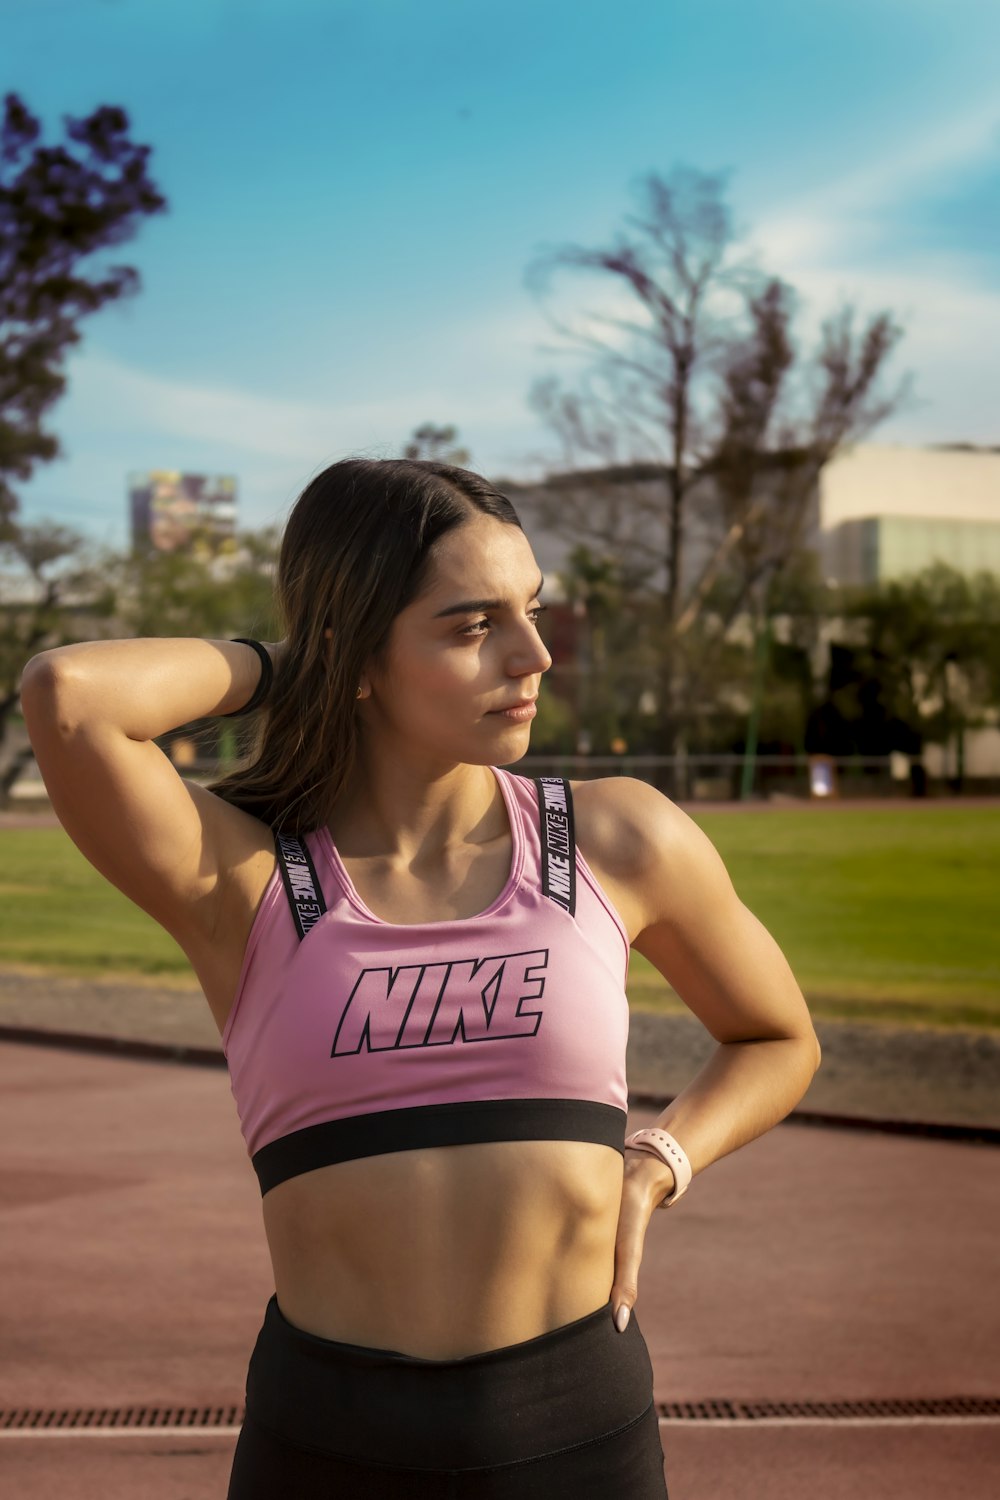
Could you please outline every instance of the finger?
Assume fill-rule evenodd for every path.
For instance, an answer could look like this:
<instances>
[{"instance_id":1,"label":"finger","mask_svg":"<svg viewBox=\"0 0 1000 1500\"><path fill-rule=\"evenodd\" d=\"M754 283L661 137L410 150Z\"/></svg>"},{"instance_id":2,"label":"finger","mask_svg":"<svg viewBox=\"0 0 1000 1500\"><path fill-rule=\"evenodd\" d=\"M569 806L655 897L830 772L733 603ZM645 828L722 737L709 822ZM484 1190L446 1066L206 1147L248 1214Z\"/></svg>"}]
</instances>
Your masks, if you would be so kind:
<instances>
[{"instance_id":1,"label":"finger","mask_svg":"<svg viewBox=\"0 0 1000 1500\"><path fill-rule=\"evenodd\" d=\"M611 1295L616 1327L624 1332L632 1308L637 1301L639 1272L649 1218L647 1205L640 1197L626 1192L623 1196L618 1225L615 1250L615 1275Z\"/></svg>"}]
</instances>

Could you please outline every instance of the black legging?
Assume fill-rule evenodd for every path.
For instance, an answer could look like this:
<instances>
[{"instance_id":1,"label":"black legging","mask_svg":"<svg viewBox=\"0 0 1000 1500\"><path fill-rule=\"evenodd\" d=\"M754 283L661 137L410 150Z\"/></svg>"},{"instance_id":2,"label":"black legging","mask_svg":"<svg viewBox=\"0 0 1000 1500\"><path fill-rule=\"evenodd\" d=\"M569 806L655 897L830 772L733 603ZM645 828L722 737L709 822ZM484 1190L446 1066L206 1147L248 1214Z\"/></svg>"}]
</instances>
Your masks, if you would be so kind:
<instances>
[{"instance_id":1,"label":"black legging","mask_svg":"<svg viewBox=\"0 0 1000 1500\"><path fill-rule=\"evenodd\" d=\"M533 1500L667 1500L650 1359L634 1310L624 1334L613 1326L611 1304L531 1340L463 1358L435 1360L324 1339L290 1325L272 1296L249 1364L245 1419L234 1457L227 1500Z\"/></svg>"}]
</instances>

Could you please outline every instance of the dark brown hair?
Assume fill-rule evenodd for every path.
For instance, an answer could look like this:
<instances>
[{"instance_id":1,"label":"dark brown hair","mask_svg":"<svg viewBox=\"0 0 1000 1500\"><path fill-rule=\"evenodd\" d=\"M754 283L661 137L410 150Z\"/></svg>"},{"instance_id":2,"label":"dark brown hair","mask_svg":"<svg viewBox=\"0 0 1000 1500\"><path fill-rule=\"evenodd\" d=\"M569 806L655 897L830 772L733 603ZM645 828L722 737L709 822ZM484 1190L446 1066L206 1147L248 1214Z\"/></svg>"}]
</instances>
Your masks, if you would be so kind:
<instances>
[{"instance_id":1,"label":"dark brown hair","mask_svg":"<svg viewBox=\"0 0 1000 1500\"><path fill-rule=\"evenodd\" d=\"M281 832L302 834L327 822L355 766L359 736L355 693L368 661L383 666L394 618L423 592L437 540L481 513L520 527L512 502L481 476L467 469L432 461L351 457L330 465L307 485L290 511L281 542L273 590L279 639L286 643L268 699L247 721L251 731L246 762L208 789Z\"/></svg>"}]
</instances>

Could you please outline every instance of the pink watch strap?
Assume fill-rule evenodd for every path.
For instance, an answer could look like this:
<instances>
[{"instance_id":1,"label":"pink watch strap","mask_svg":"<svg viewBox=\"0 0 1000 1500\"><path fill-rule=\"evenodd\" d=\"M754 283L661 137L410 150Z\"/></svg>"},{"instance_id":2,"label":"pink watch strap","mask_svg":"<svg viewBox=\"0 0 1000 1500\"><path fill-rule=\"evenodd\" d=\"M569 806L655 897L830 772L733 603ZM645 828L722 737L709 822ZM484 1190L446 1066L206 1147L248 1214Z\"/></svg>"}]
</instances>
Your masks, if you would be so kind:
<instances>
[{"instance_id":1,"label":"pink watch strap","mask_svg":"<svg viewBox=\"0 0 1000 1500\"><path fill-rule=\"evenodd\" d=\"M673 1191L656 1206L666 1208L676 1203L688 1188L693 1175L689 1160L679 1143L666 1131L658 1127L650 1127L635 1132L624 1140L624 1145L628 1148L641 1150L658 1157L670 1167L674 1175L675 1185Z\"/></svg>"}]
</instances>

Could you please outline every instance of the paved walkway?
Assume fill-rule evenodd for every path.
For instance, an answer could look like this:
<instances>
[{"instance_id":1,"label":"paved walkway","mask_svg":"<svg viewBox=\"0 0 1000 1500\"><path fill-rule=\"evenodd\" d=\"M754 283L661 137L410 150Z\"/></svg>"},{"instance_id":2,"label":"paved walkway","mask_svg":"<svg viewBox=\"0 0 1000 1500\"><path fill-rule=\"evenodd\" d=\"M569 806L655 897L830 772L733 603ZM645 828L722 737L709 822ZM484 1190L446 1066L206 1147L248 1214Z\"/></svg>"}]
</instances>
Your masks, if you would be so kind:
<instances>
[{"instance_id":1,"label":"paved walkway","mask_svg":"<svg viewBox=\"0 0 1000 1500\"><path fill-rule=\"evenodd\" d=\"M1000 1141L1000 1032L820 1020L815 1024L823 1049L823 1063L795 1114L978 1129ZM222 1064L219 1034L193 971L183 984L111 977L98 980L23 966L0 965L0 1036L9 1028L151 1042L162 1048L208 1051ZM631 1097L664 1101L680 1092L708 1058L716 1043L694 1015L645 1012L632 1008L627 1063Z\"/></svg>"},{"instance_id":2,"label":"paved walkway","mask_svg":"<svg viewBox=\"0 0 1000 1500\"><path fill-rule=\"evenodd\" d=\"M655 1216L648 1233L636 1313L652 1354L670 1500L888 1500L993 1499L1000 1470L1000 1401L991 1419L887 1418L876 1406L866 1423L822 1414L779 1422L740 1418L716 1425L678 1403L853 1403L1000 1397L1000 1316L992 1291L1000 1216L996 1146L807 1126L788 1121L705 1171L675 1213ZM10 1043L0 1046L0 1131L6 1147L0 1176L2 1323L0 1409L240 1407L247 1360L271 1286L256 1182L245 1153L224 1071ZM26 1500L54 1497L222 1498L235 1435L231 1424L216 1430L157 1432L0 1433L1 1488ZM651 1122L653 1110L634 1109L629 1129Z\"/></svg>"}]
</instances>

